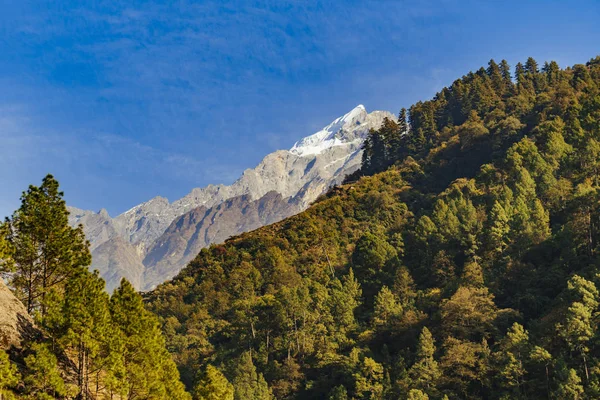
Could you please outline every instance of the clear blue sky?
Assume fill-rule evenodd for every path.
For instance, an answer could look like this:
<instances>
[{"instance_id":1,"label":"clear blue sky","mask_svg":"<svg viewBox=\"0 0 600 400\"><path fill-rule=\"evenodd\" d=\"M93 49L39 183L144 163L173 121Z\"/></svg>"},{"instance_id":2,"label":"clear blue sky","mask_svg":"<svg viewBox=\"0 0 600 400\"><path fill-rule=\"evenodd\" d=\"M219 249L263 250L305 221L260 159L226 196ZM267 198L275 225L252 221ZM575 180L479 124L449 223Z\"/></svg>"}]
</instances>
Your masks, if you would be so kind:
<instances>
[{"instance_id":1,"label":"clear blue sky","mask_svg":"<svg viewBox=\"0 0 600 400\"><path fill-rule=\"evenodd\" d=\"M383 109L392 111L429 97L456 78L487 63L490 58L507 59L512 66L532 55L539 61L554 59L562 66L585 62L600 53L600 1L295 1L94 1L4 1L0 6L0 216L8 214L18 206L20 193L31 183L38 184L46 173L53 173L60 181L69 203L87 209L107 208L113 216L158 194L174 200L193 188L211 183L230 183L270 151L291 146L297 139L311 133L362 102L368 110Z\"/></svg>"}]
</instances>

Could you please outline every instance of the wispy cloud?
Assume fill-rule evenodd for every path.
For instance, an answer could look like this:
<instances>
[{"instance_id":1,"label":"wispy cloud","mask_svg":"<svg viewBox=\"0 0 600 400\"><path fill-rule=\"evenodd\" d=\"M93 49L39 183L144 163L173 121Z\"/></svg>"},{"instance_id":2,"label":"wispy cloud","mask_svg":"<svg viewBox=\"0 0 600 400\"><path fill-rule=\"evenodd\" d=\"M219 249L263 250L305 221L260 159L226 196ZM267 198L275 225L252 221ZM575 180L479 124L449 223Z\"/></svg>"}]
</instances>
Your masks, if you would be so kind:
<instances>
[{"instance_id":1,"label":"wispy cloud","mask_svg":"<svg viewBox=\"0 0 600 400\"><path fill-rule=\"evenodd\" d=\"M255 166L266 153L291 146L294 141L317 130L361 102L369 109L387 109L394 112L418 99L425 98L456 77L502 52L521 57L532 48L555 47L554 52L569 59L596 48L598 40L598 7L587 12L552 3L542 8L513 0L502 3L455 0L366 0L307 2L295 0L270 1L122 1L102 0L87 2L43 0L39 2L11 2L0 16L0 93L0 155L11 166L0 171L0 177L11 190L0 194L0 211L7 198L16 199L26 184L36 182L47 172L59 174L74 205L93 208L104 205L116 213L157 194L172 198L183 195L194 186L233 181L243 169Z\"/></svg>"}]
</instances>

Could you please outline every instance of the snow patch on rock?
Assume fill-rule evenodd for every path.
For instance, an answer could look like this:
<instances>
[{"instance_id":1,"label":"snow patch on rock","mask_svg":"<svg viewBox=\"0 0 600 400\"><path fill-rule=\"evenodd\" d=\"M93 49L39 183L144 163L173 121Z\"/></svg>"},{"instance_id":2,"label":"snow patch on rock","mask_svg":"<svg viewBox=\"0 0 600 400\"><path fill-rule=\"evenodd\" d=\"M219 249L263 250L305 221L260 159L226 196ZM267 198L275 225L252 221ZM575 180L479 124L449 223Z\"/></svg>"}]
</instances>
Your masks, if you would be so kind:
<instances>
[{"instance_id":1,"label":"snow patch on rock","mask_svg":"<svg viewBox=\"0 0 600 400\"><path fill-rule=\"evenodd\" d=\"M293 154L300 156L307 156L319 154L332 147L343 145L349 142L344 135L344 131L348 131L365 122L368 114L363 104L357 106L348 113L343 116L338 118L318 132L306 137L295 143L289 151Z\"/></svg>"}]
</instances>

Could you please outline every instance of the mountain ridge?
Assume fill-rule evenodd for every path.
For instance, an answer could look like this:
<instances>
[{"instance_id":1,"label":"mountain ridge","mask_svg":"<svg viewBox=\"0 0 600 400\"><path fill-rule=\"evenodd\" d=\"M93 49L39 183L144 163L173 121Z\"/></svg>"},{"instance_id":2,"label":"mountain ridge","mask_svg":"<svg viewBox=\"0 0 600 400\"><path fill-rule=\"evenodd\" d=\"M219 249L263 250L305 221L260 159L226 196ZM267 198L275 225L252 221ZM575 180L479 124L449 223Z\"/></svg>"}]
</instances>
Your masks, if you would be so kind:
<instances>
[{"instance_id":1,"label":"mountain ridge","mask_svg":"<svg viewBox=\"0 0 600 400\"><path fill-rule=\"evenodd\" d=\"M301 211L309 206L316 198L330 187L342 182L344 177L357 170L360 165L361 145L369 130L379 128L385 118L395 118L390 112L376 111L368 113L363 105L359 105L315 133L299 140L288 150L278 150L269 154L254 168L247 168L232 185L211 184L201 188L194 188L185 196L172 202L161 196L157 196L112 218L104 208L97 212L70 207L70 225L83 224L94 256L92 268L98 269L107 281L107 288L111 291L122 277L128 278L139 289L148 289L174 275L192 258L192 254L177 254L178 263L151 257L153 267L163 269L170 266L164 276L156 276L149 282L144 282L145 271L140 279L139 271L148 255L160 253L154 246L164 246L167 240L178 242L173 230L168 232L168 238L162 238L172 223L189 213L197 214L200 206L209 211L231 199L238 199L235 203L238 207L254 209L261 202L271 204L280 212L276 215L272 213L265 221L272 223ZM225 217L235 218L235 221L226 221L223 216L216 218L217 223L229 226L229 230L210 235L215 240L224 240L230 236L263 226L259 223L264 211L253 216L253 223L243 223L244 215L233 211L229 207ZM282 198L275 200L270 197L269 192L279 193ZM180 252L188 247L180 243L176 247ZM211 224L202 221L206 230L210 228ZM203 247L215 242L204 240ZM182 218L189 223L196 219ZM112 254L106 254L109 248Z\"/></svg>"}]
</instances>

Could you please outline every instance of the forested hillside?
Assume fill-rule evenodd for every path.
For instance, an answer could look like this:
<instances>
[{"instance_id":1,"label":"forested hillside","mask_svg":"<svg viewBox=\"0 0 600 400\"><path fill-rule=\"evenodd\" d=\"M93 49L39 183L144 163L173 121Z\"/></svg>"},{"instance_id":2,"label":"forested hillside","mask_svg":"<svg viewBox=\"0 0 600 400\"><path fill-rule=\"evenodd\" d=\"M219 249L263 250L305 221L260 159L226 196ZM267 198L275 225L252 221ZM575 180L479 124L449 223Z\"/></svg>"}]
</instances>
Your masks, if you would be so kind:
<instances>
[{"instance_id":1,"label":"forested hillside","mask_svg":"<svg viewBox=\"0 0 600 400\"><path fill-rule=\"evenodd\" d=\"M597 184L600 171L600 60L599 56L587 63L561 70L554 61L540 68L532 57L512 71L505 61L466 75L428 100L401 111L398 122L386 120L380 130L371 132L366 143L362 169L304 213L204 250L174 280L147 294L147 308L160 316L167 343L185 382L198 399L517 399L521 398L600 399L599 291L600 195Z\"/></svg>"},{"instance_id":2,"label":"forested hillside","mask_svg":"<svg viewBox=\"0 0 600 400\"><path fill-rule=\"evenodd\" d=\"M68 226L68 212L57 181L49 174L39 187L31 185L23 194L21 207L0 226L0 399L102 399L125 400L143 399L164 400L186 400L190 398L179 378L176 367L165 347L165 341L156 317L145 309L140 295L125 278L110 297L105 290L105 283L96 271L92 272L87 269L91 262L89 243L85 239L82 226L75 228ZM4 286L3 277L7 280L14 294Z\"/></svg>"}]
</instances>

